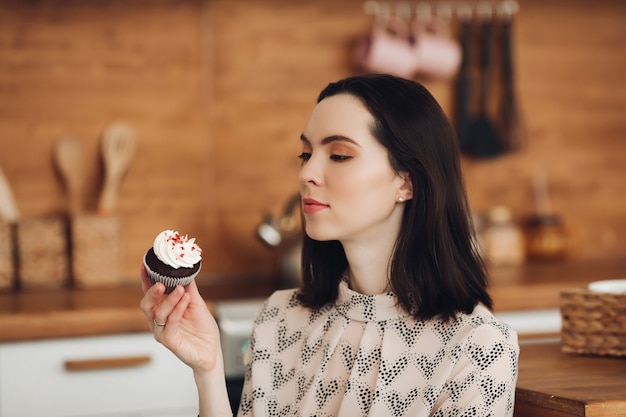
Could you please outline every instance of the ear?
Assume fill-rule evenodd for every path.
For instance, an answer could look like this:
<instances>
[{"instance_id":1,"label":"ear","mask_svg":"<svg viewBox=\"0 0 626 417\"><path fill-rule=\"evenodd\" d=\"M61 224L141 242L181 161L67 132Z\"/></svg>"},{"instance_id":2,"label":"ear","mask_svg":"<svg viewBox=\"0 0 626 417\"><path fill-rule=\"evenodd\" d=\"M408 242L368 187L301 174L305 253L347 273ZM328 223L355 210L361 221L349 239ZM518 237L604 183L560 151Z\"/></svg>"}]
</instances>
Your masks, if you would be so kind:
<instances>
[{"instance_id":1,"label":"ear","mask_svg":"<svg viewBox=\"0 0 626 417\"><path fill-rule=\"evenodd\" d=\"M413 195L413 186L411 178L408 172L400 172L400 176L403 180L403 182L399 189L398 193L398 197L405 201L412 199Z\"/></svg>"}]
</instances>

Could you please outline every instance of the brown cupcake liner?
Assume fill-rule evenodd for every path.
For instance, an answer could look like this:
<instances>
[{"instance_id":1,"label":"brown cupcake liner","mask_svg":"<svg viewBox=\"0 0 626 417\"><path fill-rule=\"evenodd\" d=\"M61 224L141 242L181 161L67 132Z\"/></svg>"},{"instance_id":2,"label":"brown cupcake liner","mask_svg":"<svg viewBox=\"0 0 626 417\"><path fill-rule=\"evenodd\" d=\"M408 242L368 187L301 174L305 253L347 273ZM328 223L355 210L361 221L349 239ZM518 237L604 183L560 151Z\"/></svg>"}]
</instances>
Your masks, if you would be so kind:
<instances>
[{"instance_id":1,"label":"brown cupcake liner","mask_svg":"<svg viewBox=\"0 0 626 417\"><path fill-rule=\"evenodd\" d=\"M201 264L197 271L190 275L185 277L176 278L165 276L154 271L147 265L144 254L143 263L149 278L151 285L153 285L157 282L160 282L164 284L166 288L166 294L167 294L174 290L178 284L184 286L182 287L186 287L191 283L201 270Z\"/></svg>"}]
</instances>

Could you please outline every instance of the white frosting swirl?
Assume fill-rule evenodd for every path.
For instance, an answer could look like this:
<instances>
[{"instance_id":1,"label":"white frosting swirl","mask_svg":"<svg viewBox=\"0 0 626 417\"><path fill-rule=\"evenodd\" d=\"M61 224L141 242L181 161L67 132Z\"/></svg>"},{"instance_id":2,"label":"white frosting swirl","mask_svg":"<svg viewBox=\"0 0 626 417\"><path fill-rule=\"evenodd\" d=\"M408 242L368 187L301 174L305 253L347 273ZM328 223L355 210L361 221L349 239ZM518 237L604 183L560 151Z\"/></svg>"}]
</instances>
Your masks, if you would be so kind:
<instances>
[{"instance_id":1,"label":"white frosting swirl","mask_svg":"<svg viewBox=\"0 0 626 417\"><path fill-rule=\"evenodd\" d=\"M153 248L158 259L170 266L177 269L180 267L191 267L201 260L202 250L195 242L195 238L189 239L187 235L182 236L176 231L166 230L158 234L154 241Z\"/></svg>"}]
</instances>

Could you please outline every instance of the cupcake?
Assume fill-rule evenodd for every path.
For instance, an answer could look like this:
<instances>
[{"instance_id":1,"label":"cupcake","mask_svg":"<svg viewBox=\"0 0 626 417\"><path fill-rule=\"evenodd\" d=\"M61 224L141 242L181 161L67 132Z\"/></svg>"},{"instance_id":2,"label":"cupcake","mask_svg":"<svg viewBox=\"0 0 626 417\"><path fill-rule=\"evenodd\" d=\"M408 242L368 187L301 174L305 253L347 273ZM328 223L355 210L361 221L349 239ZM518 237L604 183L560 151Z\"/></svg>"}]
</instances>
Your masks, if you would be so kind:
<instances>
[{"instance_id":1,"label":"cupcake","mask_svg":"<svg viewBox=\"0 0 626 417\"><path fill-rule=\"evenodd\" d=\"M157 282L162 282L166 288L166 293L170 293L177 285L181 285L186 286L190 284L199 272L201 268L201 260L202 250L195 242L195 238L189 239L187 235L182 236L177 231L165 230L157 235L153 243L153 247L148 250L144 256L144 263L151 285L153 285Z\"/></svg>"}]
</instances>

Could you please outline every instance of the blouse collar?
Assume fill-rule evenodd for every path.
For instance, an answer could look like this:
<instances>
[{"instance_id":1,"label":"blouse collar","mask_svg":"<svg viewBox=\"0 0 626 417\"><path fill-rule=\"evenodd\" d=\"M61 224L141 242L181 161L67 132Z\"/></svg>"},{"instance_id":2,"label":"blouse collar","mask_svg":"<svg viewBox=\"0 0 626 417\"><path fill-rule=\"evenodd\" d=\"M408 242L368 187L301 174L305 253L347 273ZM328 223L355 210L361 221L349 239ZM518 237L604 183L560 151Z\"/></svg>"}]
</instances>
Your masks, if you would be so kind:
<instances>
[{"instance_id":1,"label":"blouse collar","mask_svg":"<svg viewBox=\"0 0 626 417\"><path fill-rule=\"evenodd\" d=\"M397 297L391 292L374 295L367 295L361 294L349 288L347 279L342 279L339 284L338 295L336 306L338 312L349 319L361 322L377 322L409 316L398 303Z\"/></svg>"}]
</instances>

